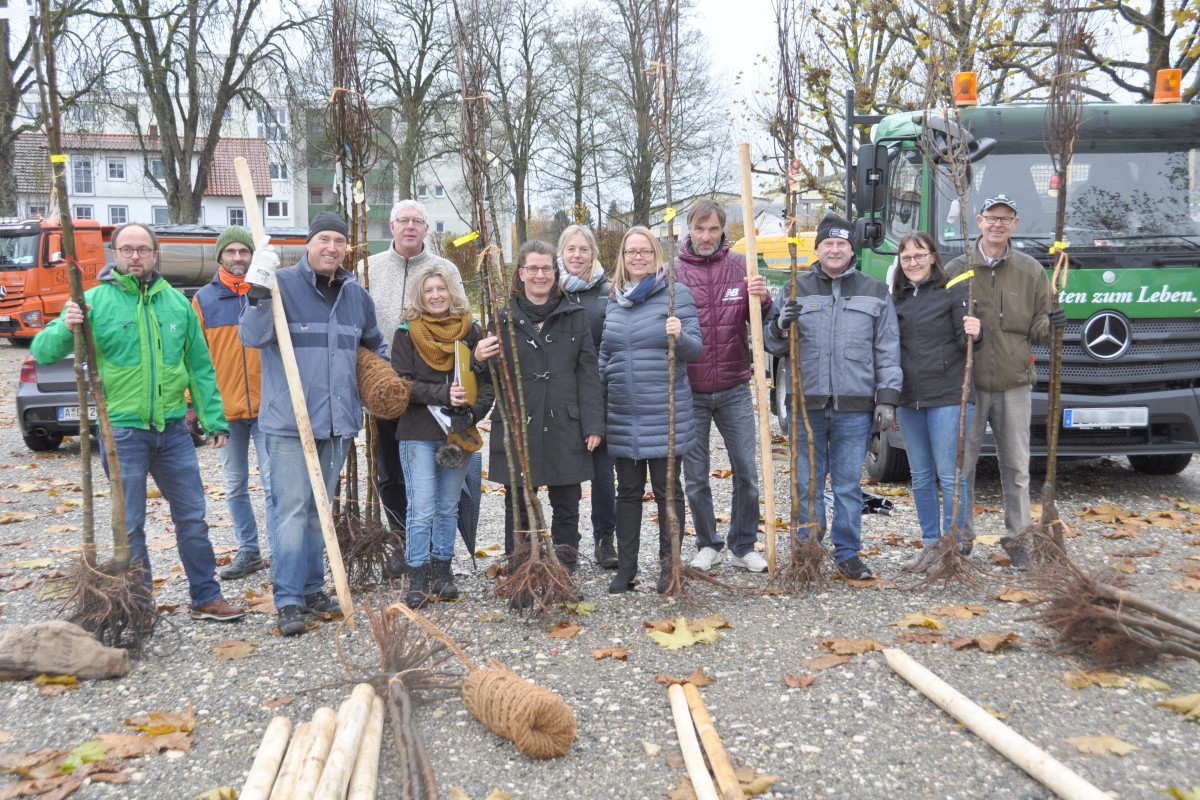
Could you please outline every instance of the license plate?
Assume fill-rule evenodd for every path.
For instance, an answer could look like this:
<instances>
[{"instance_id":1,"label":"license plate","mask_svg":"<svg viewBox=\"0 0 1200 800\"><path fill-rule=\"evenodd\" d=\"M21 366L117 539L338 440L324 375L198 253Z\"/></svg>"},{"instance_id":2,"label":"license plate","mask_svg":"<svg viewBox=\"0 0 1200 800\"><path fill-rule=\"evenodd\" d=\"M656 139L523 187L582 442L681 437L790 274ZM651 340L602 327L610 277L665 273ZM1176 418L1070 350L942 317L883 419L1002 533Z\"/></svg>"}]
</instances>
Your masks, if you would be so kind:
<instances>
[{"instance_id":1,"label":"license plate","mask_svg":"<svg viewBox=\"0 0 1200 800\"><path fill-rule=\"evenodd\" d=\"M11 316L7 315L0 315L0 322L7 322L11 321Z\"/></svg>"},{"instance_id":2,"label":"license plate","mask_svg":"<svg viewBox=\"0 0 1200 800\"><path fill-rule=\"evenodd\" d=\"M61 407L57 408L57 419L60 421L69 421L73 420L78 421L80 417L79 407ZM89 405L88 414L89 421L95 421L97 417L96 407Z\"/></svg>"},{"instance_id":3,"label":"license plate","mask_svg":"<svg viewBox=\"0 0 1200 800\"><path fill-rule=\"evenodd\" d=\"M1065 409L1063 413L1063 427L1073 429L1118 428L1143 428L1149 425L1148 407L1127 407L1125 408L1097 408Z\"/></svg>"}]
</instances>

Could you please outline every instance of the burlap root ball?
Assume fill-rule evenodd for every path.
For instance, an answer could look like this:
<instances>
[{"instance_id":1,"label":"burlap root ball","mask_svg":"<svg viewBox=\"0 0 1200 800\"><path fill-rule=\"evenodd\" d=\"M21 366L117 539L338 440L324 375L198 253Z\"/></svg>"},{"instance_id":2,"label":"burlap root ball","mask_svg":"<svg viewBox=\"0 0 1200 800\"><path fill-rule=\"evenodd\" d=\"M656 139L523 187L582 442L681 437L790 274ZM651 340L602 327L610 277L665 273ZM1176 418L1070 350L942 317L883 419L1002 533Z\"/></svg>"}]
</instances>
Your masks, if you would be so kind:
<instances>
[{"instance_id":1,"label":"burlap root ball","mask_svg":"<svg viewBox=\"0 0 1200 800\"><path fill-rule=\"evenodd\" d=\"M562 698L546 689L527 682L517 675L493 662L491 667L472 671L463 679L462 688L463 701L469 712L494 733L515 743L524 754L535 758L546 759L566 755L576 736L576 724L573 712Z\"/></svg>"}]
</instances>

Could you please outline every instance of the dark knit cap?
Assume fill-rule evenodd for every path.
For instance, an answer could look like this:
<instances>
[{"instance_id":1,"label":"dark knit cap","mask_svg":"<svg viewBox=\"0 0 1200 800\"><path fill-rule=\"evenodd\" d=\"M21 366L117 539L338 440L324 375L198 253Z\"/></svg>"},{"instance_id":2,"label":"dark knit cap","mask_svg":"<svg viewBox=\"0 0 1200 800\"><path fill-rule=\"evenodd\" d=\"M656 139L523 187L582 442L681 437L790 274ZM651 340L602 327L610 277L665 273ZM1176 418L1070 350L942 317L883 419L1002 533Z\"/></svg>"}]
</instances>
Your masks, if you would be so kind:
<instances>
[{"instance_id":1,"label":"dark knit cap","mask_svg":"<svg viewBox=\"0 0 1200 800\"><path fill-rule=\"evenodd\" d=\"M814 246L818 245L824 240L830 238L838 238L853 242L853 227L849 221L829 211L822 219L817 227Z\"/></svg>"},{"instance_id":2,"label":"dark knit cap","mask_svg":"<svg viewBox=\"0 0 1200 800\"><path fill-rule=\"evenodd\" d=\"M243 244L249 248L251 252L254 252L255 246L251 233L243 227L235 225L227 226L219 236L216 242L216 258L219 262L224 249L229 245L236 242Z\"/></svg>"},{"instance_id":3,"label":"dark knit cap","mask_svg":"<svg viewBox=\"0 0 1200 800\"><path fill-rule=\"evenodd\" d=\"M325 231L330 231L339 233L349 239L349 229L347 224L338 214L328 211L321 211L311 222L306 242L311 240L316 234Z\"/></svg>"}]
</instances>

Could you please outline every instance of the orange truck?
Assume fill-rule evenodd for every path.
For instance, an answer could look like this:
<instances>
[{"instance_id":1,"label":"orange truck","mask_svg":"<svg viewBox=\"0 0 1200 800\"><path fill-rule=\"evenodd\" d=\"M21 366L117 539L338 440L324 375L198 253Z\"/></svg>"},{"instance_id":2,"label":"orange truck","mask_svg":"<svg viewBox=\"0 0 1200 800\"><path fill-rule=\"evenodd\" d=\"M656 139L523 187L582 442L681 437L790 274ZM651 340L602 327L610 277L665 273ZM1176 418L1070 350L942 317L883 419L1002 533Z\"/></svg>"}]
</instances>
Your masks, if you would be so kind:
<instances>
[{"instance_id":1,"label":"orange truck","mask_svg":"<svg viewBox=\"0 0 1200 800\"><path fill-rule=\"evenodd\" d=\"M0 337L7 337L17 344L28 344L36 334L58 315L69 296L68 270L63 253L61 224L57 218L24 221L0 220ZM215 244L224 227L198 225L152 225L160 244L159 271L172 285L190 295L211 280L217 268ZM107 260L107 246L113 227L93 220L74 221L76 257L82 270L85 290L96 285L97 277ZM267 229L283 266L295 263L303 255L306 232L303 228Z\"/></svg>"}]
</instances>

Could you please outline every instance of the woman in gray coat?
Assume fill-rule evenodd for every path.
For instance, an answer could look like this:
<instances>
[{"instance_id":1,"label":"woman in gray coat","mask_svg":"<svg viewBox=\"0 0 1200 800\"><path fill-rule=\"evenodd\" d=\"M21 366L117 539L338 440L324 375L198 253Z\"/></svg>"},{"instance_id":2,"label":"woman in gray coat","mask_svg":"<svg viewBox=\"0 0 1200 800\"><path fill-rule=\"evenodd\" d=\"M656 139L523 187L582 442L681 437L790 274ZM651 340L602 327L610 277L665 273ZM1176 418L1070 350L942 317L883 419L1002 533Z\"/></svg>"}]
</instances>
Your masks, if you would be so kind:
<instances>
[{"instance_id":1,"label":"woman in gray coat","mask_svg":"<svg viewBox=\"0 0 1200 800\"><path fill-rule=\"evenodd\" d=\"M667 357L668 337L674 337L676 358L675 383L674 511L680 525L684 518L683 488L680 482L681 456L695 445L691 393L685 363L701 356L702 340L696 307L690 291L682 283L675 283L675 314L668 315L669 291L661 249L649 230L638 225L625 233L618 256L611 297L608 303L600 352L600 367L607 403L606 443L615 460L617 483L617 513L618 571L609 588L610 594L630 591L637 569L643 498L648 473L658 509L660 576L656 589L665 591L670 569L670 542L667 527L666 496L669 410Z\"/></svg>"},{"instance_id":2,"label":"woman in gray coat","mask_svg":"<svg viewBox=\"0 0 1200 800\"><path fill-rule=\"evenodd\" d=\"M551 534L559 559L573 572L578 561L580 484L592 478L591 454L600 444L605 425L599 402L600 384L596 356L586 311L566 296L558 283L554 247L536 239L521 246L511 285L509 306L500 313L501 338L510 372L514 365L513 344L506 333L509 317L513 324L525 406L525 426L533 487L547 486L552 512ZM514 555L514 527L529 530L523 505L520 475L510 476L505 453L506 434L498 408L492 415L489 479L505 484L505 555ZM481 342L479 356L492 359L500 352L496 337L491 336Z\"/></svg>"}]
</instances>

